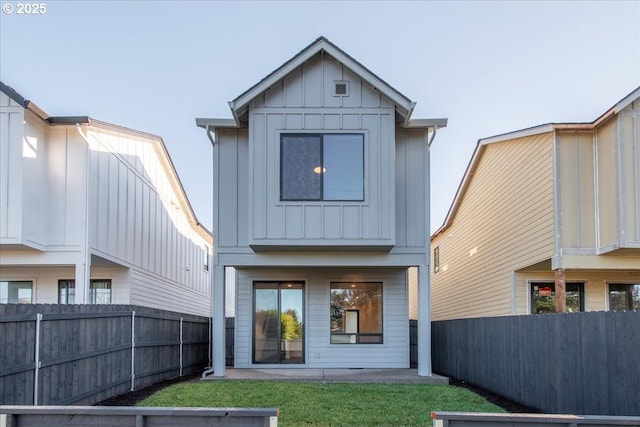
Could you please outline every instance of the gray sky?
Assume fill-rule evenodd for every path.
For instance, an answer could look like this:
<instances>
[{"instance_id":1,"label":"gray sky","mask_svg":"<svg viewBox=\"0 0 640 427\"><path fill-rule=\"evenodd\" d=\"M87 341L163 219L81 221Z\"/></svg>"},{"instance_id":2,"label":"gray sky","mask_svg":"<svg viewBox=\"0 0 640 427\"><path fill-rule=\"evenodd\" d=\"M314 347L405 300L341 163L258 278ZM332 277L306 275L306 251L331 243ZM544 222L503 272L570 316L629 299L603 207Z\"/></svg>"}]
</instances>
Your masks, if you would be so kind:
<instances>
[{"instance_id":1,"label":"gray sky","mask_svg":"<svg viewBox=\"0 0 640 427\"><path fill-rule=\"evenodd\" d=\"M549 122L590 122L640 85L640 1L505 2L365 1L39 1L47 10L42 14L18 14L18 1L0 1L14 6L12 13L0 12L0 79L51 115L82 115L162 136L199 221L211 228L211 146L203 130L195 127L195 117L231 118L228 103L322 34L417 104L412 118L449 118L449 126L438 133L432 149L432 232L442 224L478 139Z\"/></svg>"}]
</instances>

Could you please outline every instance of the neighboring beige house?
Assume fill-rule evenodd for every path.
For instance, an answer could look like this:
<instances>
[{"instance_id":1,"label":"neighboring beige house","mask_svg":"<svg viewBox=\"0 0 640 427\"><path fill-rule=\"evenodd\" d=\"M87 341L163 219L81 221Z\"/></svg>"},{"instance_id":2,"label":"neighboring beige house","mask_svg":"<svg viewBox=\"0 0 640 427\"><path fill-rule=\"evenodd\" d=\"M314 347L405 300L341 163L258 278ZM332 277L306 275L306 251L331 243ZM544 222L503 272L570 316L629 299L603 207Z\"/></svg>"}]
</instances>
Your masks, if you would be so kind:
<instances>
[{"instance_id":1,"label":"neighboring beige house","mask_svg":"<svg viewBox=\"0 0 640 427\"><path fill-rule=\"evenodd\" d=\"M0 303L133 304L206 316L211 312L211 274L209 270L213 242L211 233L200 224L194 214L161 138L145 133L83 117L51 117L10 87L0 83Z\"/></svg>"},{"instance_id":2,"label":"neighboring beige house","mask_svg":"<svg viewBox=\"0 0 640 427\"><path fill-rule=\"evenodd\" d=\"M475 151L444 223L432 236L432 320L536 313L555 311L557 288L560 302L563 282L566 286L566 311L583 311L640 309L640 87L591 123L548 124L479 140Z\"/></svg>"}]
</instances>

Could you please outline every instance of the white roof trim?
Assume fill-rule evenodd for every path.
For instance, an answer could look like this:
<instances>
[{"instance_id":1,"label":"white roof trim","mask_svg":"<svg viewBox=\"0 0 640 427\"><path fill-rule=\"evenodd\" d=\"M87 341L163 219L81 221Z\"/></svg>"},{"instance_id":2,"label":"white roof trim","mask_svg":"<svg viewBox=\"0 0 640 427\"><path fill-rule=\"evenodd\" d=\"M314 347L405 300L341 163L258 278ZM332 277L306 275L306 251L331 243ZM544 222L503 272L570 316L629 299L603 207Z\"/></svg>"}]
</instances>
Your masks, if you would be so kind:
<instances>
[{"instance_id":1,"label":"white roof trim","mask_svg":"<svg viewBox=\"0 0 640 427\"><path fill-rule=\"evenodd\" d=\"M207 127L214 128L238 128L239 126L234 119L207 118L196 118L196 126L207 129Z\"/></svg>"},{"instance_id":2,"label":"white roof trim","mask_svg":"<svg viewBox=\"0 0 640 427\"><path fill-rule=\"evenodd\" d=\"M528 128L519 130L503 134L493 136L481 139L477 143L481 145L486 145L507 140L525 137L550 132L554 130L553 124L546 124Z\"/></svg>"},{"instance_id":3,"label":"white roof trim","mask_svg":"<svg viewBox=\"0 0 640 427\"><path fill-rule=\"evenodd\" d=\"M313 43L254 86L229 103L236 122L251 101L306 62L321 51L324 51L357 75L394 102L400 113L409 118L415 105L412 101L382 80L322 36Z\"/></svg>"},{"instance_id":4,"label":"white roof trim","mask_svg":"<svg viewBox=\"0 0 640 427\"><path fill-rule=\"evenodd\" d=\"M638 87L628 95L618 102L615 106L616 113L622 110L628 106L630 104L640 97L640 87Z\"/></svg>"}]
</instances>

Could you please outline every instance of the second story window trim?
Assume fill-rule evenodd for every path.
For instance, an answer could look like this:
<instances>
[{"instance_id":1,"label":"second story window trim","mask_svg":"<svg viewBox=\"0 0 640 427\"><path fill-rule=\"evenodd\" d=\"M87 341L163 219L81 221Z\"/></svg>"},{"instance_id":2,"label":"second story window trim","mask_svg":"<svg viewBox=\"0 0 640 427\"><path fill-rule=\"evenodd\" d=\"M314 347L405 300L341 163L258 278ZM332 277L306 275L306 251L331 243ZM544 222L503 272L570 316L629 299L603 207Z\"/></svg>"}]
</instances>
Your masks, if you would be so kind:
<instances>
[{"instance_id":1,"label":"second story window trim","mask_svg":"<svg viewBox=\"0 0 640 427\"><path fill-rule=\"evenodd\" d=\"M365 146L363 133L281 133L280 138L280 201L364 201L364 168Z\"/></svg>"}]
</instances>

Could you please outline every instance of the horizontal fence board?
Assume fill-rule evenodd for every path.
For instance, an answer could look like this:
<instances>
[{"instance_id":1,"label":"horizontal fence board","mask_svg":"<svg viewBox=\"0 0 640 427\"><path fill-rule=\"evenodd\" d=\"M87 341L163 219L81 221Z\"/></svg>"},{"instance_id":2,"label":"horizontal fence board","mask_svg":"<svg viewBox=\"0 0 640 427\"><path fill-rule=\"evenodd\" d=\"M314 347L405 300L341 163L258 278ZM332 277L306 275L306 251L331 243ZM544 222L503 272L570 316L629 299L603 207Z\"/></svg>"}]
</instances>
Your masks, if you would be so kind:
<instances>
[{"instance_id":1,"label":"horizontal fence board","mask_svg":"<svg viewBox=\"0 0 640 427\"><path fill-rule=\"evenodd\" d=\"M637 365L640 352L640 312L589 312L585 313L553 314L452 320L432 322L432 356L434 372L461 380L504 396L519 403L550 413L568 413L623 416L640 416L640 370Z\"/></svg>"},{"instance_id":2,"label":"horizontal fence board","mask_svg":"<svg viewBox=\"0 0 640 427\"><path fill-rule=\"evenodd\" d=\"M138 306L109 305L2 304L0 308L0 334L3 344L0 348L0 404L34 404L34 391L40 404L93 404L131 389L133 375L133 387L141 387L166 379L192 373L207 366L209 358L210 319ZM37 371L35 357L37 314L42 314L39 326L39 362ZM135 354L135 372L132 372L132 341ZM135 323L135 336L132 340L132 317ZM35 391L36 371L38 387ZM182 348L183 358L179 357Z\"/></svg>"}]
</instances>

